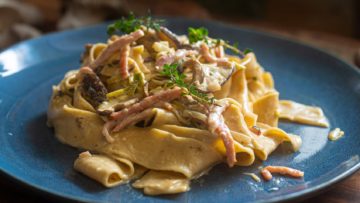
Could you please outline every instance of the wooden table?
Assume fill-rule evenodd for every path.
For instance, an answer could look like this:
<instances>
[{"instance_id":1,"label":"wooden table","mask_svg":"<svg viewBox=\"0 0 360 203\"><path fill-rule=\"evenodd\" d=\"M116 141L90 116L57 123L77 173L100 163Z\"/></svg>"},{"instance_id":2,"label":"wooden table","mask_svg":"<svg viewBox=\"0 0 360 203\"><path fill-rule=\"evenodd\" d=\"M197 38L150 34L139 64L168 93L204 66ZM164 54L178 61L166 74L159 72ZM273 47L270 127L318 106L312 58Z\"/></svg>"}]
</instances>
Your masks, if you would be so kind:
<instances>
[{"instance_id":1,"label":"wooden table","mask_svg":"<svg viewBox=\"0 0 360 203\"><path fill-rule=\"evenodd\" d=\"M296 39L309 44L320 47L339 56L350 63L355 64L356 57L358 61L357 65L360 67L360 41L322 33L303 30L287 30L262 23L254 22L244 21L242 22L232 22L240 25L275 33L291 38ZM50 196L35 190L31 190L23 185L3 175L0 175L0 202L62 202L65 200ZM349 202L360 202L360 170L349 178L333 186L328 190L319 195L302 202L336 203ZM220 19L223 20L230 21L227 19Z\"/></svg>"}]
</instances>

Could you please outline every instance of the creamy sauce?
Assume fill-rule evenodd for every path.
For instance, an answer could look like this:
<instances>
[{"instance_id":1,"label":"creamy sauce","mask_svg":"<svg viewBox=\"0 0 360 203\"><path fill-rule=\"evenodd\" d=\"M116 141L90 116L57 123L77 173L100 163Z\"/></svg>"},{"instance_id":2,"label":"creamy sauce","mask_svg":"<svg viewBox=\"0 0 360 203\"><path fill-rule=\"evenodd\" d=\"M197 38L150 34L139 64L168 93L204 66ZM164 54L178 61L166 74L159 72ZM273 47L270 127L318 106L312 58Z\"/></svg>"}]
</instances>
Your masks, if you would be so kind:
<instances>
[{"instance_id":1,"label":"creamy sauce","mask_svg":"<svg viewBox=\"0 0 360 203\"><path fill-rule=\"evenodd\" d=\"M343 131L339 128L335 128L334 130L330 131L329 136L328 134L328 139L332 141L335 141L339 139L343 136L344 136L344 131Z\"/></svg>"}]
</instances>

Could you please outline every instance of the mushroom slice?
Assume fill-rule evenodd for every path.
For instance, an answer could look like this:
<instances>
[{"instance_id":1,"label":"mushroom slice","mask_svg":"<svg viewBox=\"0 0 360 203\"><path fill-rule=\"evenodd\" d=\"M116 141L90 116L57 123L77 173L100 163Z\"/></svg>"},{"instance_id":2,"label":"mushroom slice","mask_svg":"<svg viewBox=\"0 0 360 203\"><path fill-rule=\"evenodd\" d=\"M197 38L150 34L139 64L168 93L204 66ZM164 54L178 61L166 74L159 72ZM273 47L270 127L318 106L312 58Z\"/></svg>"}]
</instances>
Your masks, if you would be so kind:
<instances>
[{"instance_id":1,"label":"mushroom slice","mask_svg":"<svg viewBox=\"0 0 360 203\"><path fill-rule=\"evenodd\" d=\"M185 43L180 40L181 36L179 36L174 33L165 27L161 27L159 33L158 31L158 35L160 39L168 41L170 43L171 47L176 47L174 48L180 49L193 50L194 48L191 44Z\"/></svg>"},{"instance_id":2,"label":"mushroom slice","mask_svg":"<svg viewBox=\"0 0 360 203\"><path fill-rule=\"evenodd\" d=\"M93 70L87 67L82 67L79 72L82 76L82 81L81 79L80 87L82 90L82 96L95 108L99 106L102 102L106 100L106 94L108 93L106 88L100 79L93 71Z\"/></svg>"},{"instance_id":3,"label":"mushroom slice","mask_svg":"<svg viewBox=\"0 0 360 203\"><path fill-rule=\"evenodd\" d=\"M193 72L192 79L192 83L196 85L197 89L201 91L206 93L213 92L220 90L222 85L230 78L234 71L234 64L229 67L219 67L215 64L201 64L197 61L190 61L185 63L184 72L187 68L191 67Z\"/></svg>"},{"instance_id":4,"label":"mushroom slice","mask_svg":"<svg viewBox=\"0 0 360 203\"><path fill-rule=\"evenodd\" d=\"M158 31L158 35L161 40L165 40L168 41L171 47L179 48L181 45L180 41L177 38L176 34L175 34L165 27L161 27L159 33Z\"/></svg>"}]
</instances>

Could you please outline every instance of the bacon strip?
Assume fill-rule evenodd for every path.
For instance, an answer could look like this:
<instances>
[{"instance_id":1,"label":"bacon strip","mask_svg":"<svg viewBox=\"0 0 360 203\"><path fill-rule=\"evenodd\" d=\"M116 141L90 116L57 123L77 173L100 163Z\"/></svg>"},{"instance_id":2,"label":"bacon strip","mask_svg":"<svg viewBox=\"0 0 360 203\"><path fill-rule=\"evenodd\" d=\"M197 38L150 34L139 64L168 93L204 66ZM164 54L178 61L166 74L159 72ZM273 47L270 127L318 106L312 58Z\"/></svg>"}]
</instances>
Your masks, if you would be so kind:
<instances>
[{"instance_id":1,"label":"bacon strip","mask_svg":"<svg viewBox=\"0 0 360 203\"><path fill-rule=\"evenodd\" d=\"M146 110L136 114L133 114L129 116L125 119L118 123L112 131L113 132L117 132L121 130L126 127L126 126L135 124L140 121L145 120L143 119L147 118L152 115L153 111L153 109L151 108L147 109Z\"/></svg>"},{"instance_id":2,"label":"bacon strip","mask_svg":"<svg viewBox=\"0 0 360 203\"><path fill-rule=\"evenodd\" d=\"M127 117L118 123L117 124L113 129L112 132L117 132L121 130L129 125L131 125L135 124L140 121L143 120L148 117L151 116L153 108L149 108L139 113L133 114ZM165 109L169 111L172 111L173 109L170 103L161 101L162 102L159 102L155 103L153 107L156 108L156 107Z\"/></svg>"},{"instance_id":3,"label":"bacon strip","mask_svg":"<svg viewBox=\"0 0 360 203\"><path fill-rule=\"evenodd\" d=\"M133 123L134 122L139 121L144 118L145 114L147 117L152 107L156 107L160 106L165 108L169 108L168 102L180 97L182 92L181 88L175 87L175 88L168 90L163 91L159 93L145 98L138 103L134 104L129 107L122 110L118 112L115 112L110 115L111 120L107 121L103 127L102 133L106 140L111 143L115 140L110 136L110 131L116 132ZM143 113L144 110L150 110Z\"/></svg>"},{"instance_id":4,"label":"bacon strip","mask_svg":"<svg viewBox=\"0 0 360 203\"><path fill-rule=\"evenodd\" d=\"M261 174L266 181L268 181L272 179L272 173L278 173L283 175L287 175L294 178L300 178L304 176L304 172L292 168L281 166L267 166L261 170Z\"/></svg>"},{"instance_id":5,"label":"bacon strip","mask_svg":"<svg viewBox=\"0 0 360 203\"><path fill-rule=\"evenodd\" d=\"M107 46L101 53L99 57L97 57L95 61L93 61L90 65L91 68L94 69L103 63L115 52L120 50L126 46L144 36L144 32L142 30L138 30L126 35L125 35L121 37L112 43Z\"/></svg>"},{"instance_id":6,"label":"bacon strip","mask_svg":"<svg viewBox=\"0 0 360 203\"><path fill-rule=\"evenodd\" d=\"M227 58L218 58L210 54L209 47L204 43L202 43L200 47L200 51L203 56L204 56L205 60L211 63L217 63L217 65L222 66L231 66L231 62L229 62Z\"/></svg>"},{"instance_id":7,"label":"bacon strip","mask_svg":"<svg viewBox=\"0 0 360 203\"><path fill-rule=\"evenodd\" d=\"M173 100L180 97L182 92L181 88L175 87L175 88L168 90L163 91L159 93L149 96L140 101L140 102L133 105L118 112L115 112L110 115L111 120L121 120L132 114L140 112L155 105L155 104L159 102L164 101L164 102Z\"/></svg>"},{"instance_id":8,"label":"bacon strip","mask_svg":"<svg viewBox=\"0 0 360 203\"><path fill-rule=\"evenodd\" d=\"M217 46L215 49L215 53L216 57L221 58L225 57L224 56L224 50L223 46Z\"/></svg>"},{"instance_id":9,"label":"bacon strip","mask_svg":"<svg viewBox=\"0 0 360 203\"><path fill-rule=\"evenodd\" d=\"M226 148L227 162L230 167L234 166L235 162L237 161L236 158L236 154L234 145L234 141L229 128L228 127L225 123L222 114L226 109L229 105L227 102L220 106L214 105L211 107L208 119L208 125L209 131L213 134L218 136L222 138L225 148Z\"/></svg>"},{"instance_id":10,"label":"bacon strip","mask_svg":"<svg viewBox=\"0 0 360 203\"><path fill-rule=\"evenodd\" d=\"M128 45L126 46L125 47L121 49L120 54L120 74L123 80L124 79L125 79L129 77L128 66L128 58L130 50L130 46Z\"/></svg>"}]
</instances>

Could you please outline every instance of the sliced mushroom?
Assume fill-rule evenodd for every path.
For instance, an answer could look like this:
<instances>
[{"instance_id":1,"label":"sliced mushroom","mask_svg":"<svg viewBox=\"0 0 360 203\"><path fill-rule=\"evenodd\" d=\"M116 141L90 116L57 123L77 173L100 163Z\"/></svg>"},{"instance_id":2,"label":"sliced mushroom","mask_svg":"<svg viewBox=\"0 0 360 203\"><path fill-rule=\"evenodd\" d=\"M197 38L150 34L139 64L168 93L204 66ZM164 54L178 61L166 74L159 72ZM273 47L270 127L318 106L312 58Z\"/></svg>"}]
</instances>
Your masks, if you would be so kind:
<instances>
[{"instance_id":1,"label":"sliced mushroom","mask_svg":"<svg viewBox=\"0 0 360 203\"><path fill-rule=\"evenodd\" d=\"M178 39L176 35L177 34L175 34L165 27L161 27L159 32L158 33L160 39L168 41L171 46L177 48L179 48L181 46L181 42Z\"/></svg>"},{"instance_id":2,"label":"sliced mushroom","mask_svg":"<svg viewBox=\"0 0 360 203\"><path fill-rule=\"evenodd\" d=\"M186 49L190 50L191 49L195 49L189 44L185 44L183 43L179 40L177 35L165 27L161 27L159 33L158 31L158 35L160 39L168 41L171 46L177 49Z\"/></svg>"},{"instance_id":3,"label":"sliced mushroom","mask_svg":"<svg viewBox=\"0 0 360 203\"><path fill-rule=\"evenodd\" d=\"M205 76L205 78L204 82L197 85L197 88L205 92L214 92L221 89L222 85L224 85L226 81L230 78L236 68L232 65L231 67L218 67L217 65L213 64L202 64L202 68Z\"/></svg>"},{"instance_id":4,"label":"sliced mushroom","mask_svg":"<svg viewBox=\"0 0 360 203\"><path fill-rule=\"evenodd\" d=\"M94 72L89 72L91 73L85 73L83 74L81 83L80 83L82 91L82 96L95 108L99 106L102 102L106 100L107 89L106 88L103 84L99 78Z\"/></svg>"},{"instance_id":5,"label":"sliced mushroom","mask_svg":"<svg viewBox=\"0 0 360 203\"><path fill-rule=\"evenodd\" d=\"M221 89L221 86L230 78L234 71L235 69L233 64L229 67L219 67L215 64L201 64L199 61L195 60L189 60L185 62L181 68L180 72L189 72L185 69L191 69L192 71L192 81L191 81L197 88L199 90L205 93L214 92Z\"/></svg>"}]
</instances>

